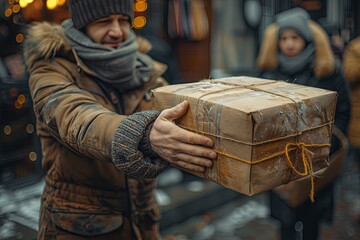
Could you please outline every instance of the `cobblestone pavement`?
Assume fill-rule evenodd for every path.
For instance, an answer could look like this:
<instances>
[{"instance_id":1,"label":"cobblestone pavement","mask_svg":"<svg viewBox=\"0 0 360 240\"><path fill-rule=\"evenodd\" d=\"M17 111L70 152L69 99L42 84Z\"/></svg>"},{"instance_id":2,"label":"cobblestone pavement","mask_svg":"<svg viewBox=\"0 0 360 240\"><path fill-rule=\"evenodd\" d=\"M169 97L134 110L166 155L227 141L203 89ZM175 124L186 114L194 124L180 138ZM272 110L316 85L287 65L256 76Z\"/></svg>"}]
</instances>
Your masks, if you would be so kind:
<instances>
[{"instance_id":1,"label":"cobblestone pavement","mask_svg":"<svg viewBox=\"0 0 360 240\"><path fill-rule=\"evenodd\" d=\"M198 216L193 217L182 223L167 229L163 233L165 240L186 240L190 239L195 240L274 240L279 239L279 223L275 220L269 217L269 211L265 194L259 194L252 197L247 197L232 201L227 204ZM360 176L359 167L356 162L350 161L346 165L342 174L339 178L336 187L336 208L333 223L329 225L322 224L320 231L320 240L360 240Z\"/></svg>"}]
</instances>

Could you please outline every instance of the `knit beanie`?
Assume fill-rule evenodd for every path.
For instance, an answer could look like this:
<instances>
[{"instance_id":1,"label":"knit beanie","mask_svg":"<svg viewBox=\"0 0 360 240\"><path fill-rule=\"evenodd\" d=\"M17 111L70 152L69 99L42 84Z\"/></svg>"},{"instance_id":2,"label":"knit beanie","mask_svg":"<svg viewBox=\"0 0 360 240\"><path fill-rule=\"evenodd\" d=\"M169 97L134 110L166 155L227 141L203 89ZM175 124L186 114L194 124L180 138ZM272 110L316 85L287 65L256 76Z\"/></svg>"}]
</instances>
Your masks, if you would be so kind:
<instances>
[{"instance_id":1,"label":"knit beanie","mask_svg":"<svg viewBox=\"0 0 360 240\"><path fill-rule=\"evenodd\" d=\"M70 0L69 5L71 17L74 23L74 25L78 30L84 27L88 24L98 19L114 14L121 14L129 16L131 21L133 15L132 0Z\"/></svg>"},{"instance_id":2,"label":"knit beanie","mask_svg":"<svg viewBox=\"0 0 360 240\"><path fill-rule=\"evenodd\" d=\"M276 23L278 24L279 28L279 35L281 34L283 30L289 28L294 30L302 36L305 40L308 43L312 41L312 33L308 25L308 21L311 19L310 16L307 11L301 8L293 8L280 13L276 15Z\"/></svg>"}]
</instances>

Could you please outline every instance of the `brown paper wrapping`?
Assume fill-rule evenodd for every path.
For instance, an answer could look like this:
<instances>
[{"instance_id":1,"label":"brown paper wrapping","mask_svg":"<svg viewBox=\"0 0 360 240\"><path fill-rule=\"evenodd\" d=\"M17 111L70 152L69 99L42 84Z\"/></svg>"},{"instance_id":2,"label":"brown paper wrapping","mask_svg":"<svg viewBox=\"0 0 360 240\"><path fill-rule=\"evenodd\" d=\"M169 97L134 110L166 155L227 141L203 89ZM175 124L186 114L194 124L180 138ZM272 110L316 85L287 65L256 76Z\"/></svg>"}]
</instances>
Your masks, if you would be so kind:
<instances>
[{"instance_id":1,"label":"brown paper wrapping","mask_svg":"<svg viewBox=\"0 0 360 240\"><path fill-rule=\"evenodd\" d=\"M205 80L194 83L165 86L154 90L152 100L153 109L160 110L172 107L185 100L189 101L190 107L187 113L177 121L177 125L188 130L205 135L213 139L215 143L214 149L219 153L212 167L207 169L204 174L192 173L198 176L220 184L225 187L247 195L252 195L301 178L294 170L304 172L304 161L300 147L288 146L288 159L286 155L286 148L288 144L305 144L303 150L310 159L312 170L307 175L326 167L330 148L329 144L333 125L337 96L336 92L279 81L275 81L249 77L232 77L214 80ZM289 160L294 165L294 169L290 167Z\"/></svg>"}]
</instances>

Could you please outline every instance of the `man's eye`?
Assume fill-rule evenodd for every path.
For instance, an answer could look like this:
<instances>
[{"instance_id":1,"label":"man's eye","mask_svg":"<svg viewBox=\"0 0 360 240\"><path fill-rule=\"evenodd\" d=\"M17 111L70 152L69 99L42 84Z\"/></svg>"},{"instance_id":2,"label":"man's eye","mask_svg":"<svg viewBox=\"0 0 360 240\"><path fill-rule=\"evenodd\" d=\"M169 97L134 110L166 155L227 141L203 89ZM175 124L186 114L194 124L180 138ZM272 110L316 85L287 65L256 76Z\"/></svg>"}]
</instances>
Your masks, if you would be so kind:
<instances>
[{"instance_id":1,"label":"man's eye","mask_svg":"<svg viewBox=\"0 0 360 240\"><path fill-rule=\"evenodd\" d=\"M127 18L122 18L124 19L119 19L119 22L122 23L129 22L129 19Z\"/></svg>"},{"instance_id":2,"label":"man's eye","mask_svg":"<svg viewBox=\"0 0 360 240\"><path fill-rule=\"evenodd\" d=\"M97 21L97 23L104 24L109 22L111 20L107 19L101 19Z\"/></svg>"}]
</instances>

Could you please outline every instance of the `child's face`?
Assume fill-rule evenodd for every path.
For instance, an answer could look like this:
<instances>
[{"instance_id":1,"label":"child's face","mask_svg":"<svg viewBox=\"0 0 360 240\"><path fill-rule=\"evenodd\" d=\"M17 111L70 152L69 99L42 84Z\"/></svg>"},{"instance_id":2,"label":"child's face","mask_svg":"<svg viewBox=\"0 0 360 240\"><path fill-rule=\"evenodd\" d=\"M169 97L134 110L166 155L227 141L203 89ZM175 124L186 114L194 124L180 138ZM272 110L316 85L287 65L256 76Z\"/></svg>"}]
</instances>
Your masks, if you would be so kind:
<instances>
[{"instance_id":1,"label":"child's face","mask_svg":"<svg viewBox=\"0 0 360 240\"><path fill-rule=\"evenodd\" d=\"M295 30L289 29L284 29L281 33L279 37L279 48L282 54L283 54L288 57L293 57L298 55L305 47L305 41Z\"/></svg>"},{"instance_id":2,"label":"child's face","mask_svg":"<svg viewBox=\"0 0 360 240\"><path fill-rule=\"evenodd\" d=\"M94 42L99 43L108 47L117 48L128 38L130 29L129 17L124 15L110 15L110 16L99 19L91 23L86 26L86 33Z\"/></svg>"}]
</instances>

